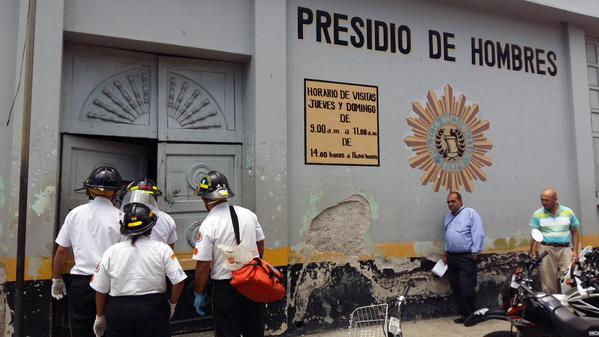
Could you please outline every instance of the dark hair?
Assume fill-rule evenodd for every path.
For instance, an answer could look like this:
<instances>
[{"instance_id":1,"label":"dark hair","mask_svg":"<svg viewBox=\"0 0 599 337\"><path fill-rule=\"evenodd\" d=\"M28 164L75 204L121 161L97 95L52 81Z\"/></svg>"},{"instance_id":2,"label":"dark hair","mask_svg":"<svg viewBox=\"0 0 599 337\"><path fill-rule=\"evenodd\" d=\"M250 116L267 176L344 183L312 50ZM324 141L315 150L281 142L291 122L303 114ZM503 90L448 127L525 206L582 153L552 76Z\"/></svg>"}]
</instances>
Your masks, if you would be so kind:
<instances>
[{"instance_id":1,"label":"dark hair","mask_svg":"<svg viewBox=\"0 0 599 337\"><path fill-rule=\"evenodd\" d=\"M152 228L151 228L139 235L132 236L131 238L131 242L132 246L135 246L135 242L142 236L146 236L149 237L152 231Z\"/></svg>"},{"instance_id":2,"label":"dark hair","mask_svg":"<svg viewBox=\"0 0 599 337\"><path fill-rule=\"evenodd\" d=\"M460 202L462 202L462 197L460 193L455 191L453 191L449 193L449 196L454 195L457 197Z\"/></svg>"}]
</instances>

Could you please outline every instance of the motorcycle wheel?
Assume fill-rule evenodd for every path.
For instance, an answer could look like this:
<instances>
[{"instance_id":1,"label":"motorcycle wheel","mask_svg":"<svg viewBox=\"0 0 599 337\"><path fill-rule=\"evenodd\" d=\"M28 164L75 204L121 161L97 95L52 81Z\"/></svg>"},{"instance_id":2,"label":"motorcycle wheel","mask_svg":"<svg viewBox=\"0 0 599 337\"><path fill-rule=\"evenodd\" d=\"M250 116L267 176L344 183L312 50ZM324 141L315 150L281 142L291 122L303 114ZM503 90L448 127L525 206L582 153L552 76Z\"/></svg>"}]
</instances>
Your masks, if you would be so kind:
<instances>
[{"instance_id":1,"label":"motorcycle wheel","mask_svg":"<svg viewBox=\"0 0 599 337\"><path fill-rule=\"evenodd\" d=\"M516 333L515 332L507 331L494 331L496 332L492 332L485 335L482 337L516 337Z\"/></svg>"}]
</instances>

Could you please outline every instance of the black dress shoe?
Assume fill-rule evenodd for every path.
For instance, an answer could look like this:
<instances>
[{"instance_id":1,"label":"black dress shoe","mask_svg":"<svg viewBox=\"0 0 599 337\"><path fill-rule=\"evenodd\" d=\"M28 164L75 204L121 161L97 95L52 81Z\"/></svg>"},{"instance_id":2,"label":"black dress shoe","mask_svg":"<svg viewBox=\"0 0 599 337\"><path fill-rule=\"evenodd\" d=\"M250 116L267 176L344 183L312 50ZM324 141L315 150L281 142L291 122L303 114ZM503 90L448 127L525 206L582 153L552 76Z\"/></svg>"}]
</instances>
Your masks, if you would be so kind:
<instances>
[{"instance_id":1,"label":"black dress shoe","mask_svg":"<svg viewBox=\"0 0 599 337\"><path fill-rule=\"evenodd\" d=\"M465 322L465 318L464 317L461 317L454 319L454 322L458 324L463 324Z\"/></svg>"}]
</instances>

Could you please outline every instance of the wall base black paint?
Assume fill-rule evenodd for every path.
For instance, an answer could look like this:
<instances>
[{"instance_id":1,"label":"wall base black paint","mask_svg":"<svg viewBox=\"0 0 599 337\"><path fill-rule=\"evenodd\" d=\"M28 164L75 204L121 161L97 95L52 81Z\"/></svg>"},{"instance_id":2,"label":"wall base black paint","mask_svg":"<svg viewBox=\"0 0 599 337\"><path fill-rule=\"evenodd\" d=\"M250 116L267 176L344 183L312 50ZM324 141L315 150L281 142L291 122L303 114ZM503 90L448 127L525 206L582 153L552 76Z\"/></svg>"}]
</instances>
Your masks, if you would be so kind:
<instances>
[{"instance_id":1,"label":"wall base black paint","mask_svg":"<svg viewBox=\"0 0 599 337\"><path fill-rule=\"evenodd\" d=\"M360 261L358 265L340 264L329 262L292 265L281 270L286 279L290 301L284 300L266 305L266 330L287 336L296 336L326 330L347 328L350 314L357 307L376 303L373 283L391 290L392 296L383 300L390 305L389 310L395 310L395 300L402 290L408 279L412 279L416 282L430 281L434 277L430 271L434 262L421 258L415 258L410 262L419 262L419 268L397 272L392 269L379 268L375 261ZM24 336L57 337L69 337L67 307L67 300L55 301L50 296L51 280L43 281L29 281L25 283L24 306ZM501 283L513 269L515 254L491 255L482 255L479 264L479 287L477 299L478 307L493 307L497 305L497 297ZM198 317L193 308L193 271L189 271L185 289L172 321L170 332L174 334L211 330L212 324L210 302L206 306L207 317ZM434 291L425 295L409 294L406 312L403 319L412 320L457 315L449 295L434 295ZM309 277L322 277L324 272L329 281L324 286L309 290L304 318L299 320L294 297L301 281ZM14 282L9 282L4 285L10 307L14 309ZM490 279L498 281L481 281L481 279ZM437 280L434 282L448 282L445 280ZM68 275L64 279L68 283Z\"/></svg>"},{"instance_id":2,"label":"wall base black paint","mask_svg":"<svg viewBox=\"0 0 599 337\"><path fill-rule=\"evenodd\" d=\"M22 328L23 326L22 336L30 336L49 337L51 328L50 315L51 298L50 295L51 283L50 279L42 281L27 281L24 283L23 304L23 319ZM14 303L16 282L8 282L3 285L7 296L7 300L12 312L10 325L14 325ZM10 323L6 322L7 326Z\"/></svg>"}]
</instances>

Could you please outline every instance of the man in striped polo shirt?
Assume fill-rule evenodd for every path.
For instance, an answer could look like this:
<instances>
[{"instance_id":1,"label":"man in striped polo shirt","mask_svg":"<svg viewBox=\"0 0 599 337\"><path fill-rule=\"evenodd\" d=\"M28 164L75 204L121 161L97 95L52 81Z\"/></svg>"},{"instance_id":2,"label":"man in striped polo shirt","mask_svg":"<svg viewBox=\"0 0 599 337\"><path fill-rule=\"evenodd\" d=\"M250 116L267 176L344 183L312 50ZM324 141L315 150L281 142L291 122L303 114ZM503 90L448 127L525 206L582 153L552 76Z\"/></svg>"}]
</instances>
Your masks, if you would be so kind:
<instances>
[{"instance_id":1,"label":"man in striped polo shirt","mask_svg":"<svg viewBox=\"0 0 599 337\"><path fill-rule=\"evenodd\" d=\"M551 294L558 293L558 278L565 273L569 267L571 262L577 261L580 248L580 235L578 230L580 223L572 210L566 206L560 205L557 201L557 192L553 189L546 189L541 193L540 198L543 207L534 212L529 227L539 229L543 235L543 240L540 244L532 239L530 252L531 256L537 256L547 250L548 254L543 260L540 269L542 287L544 292ZM573 247L573 252L570 248L570 241L572 241Z\"/></svg>"}]
</instances>

